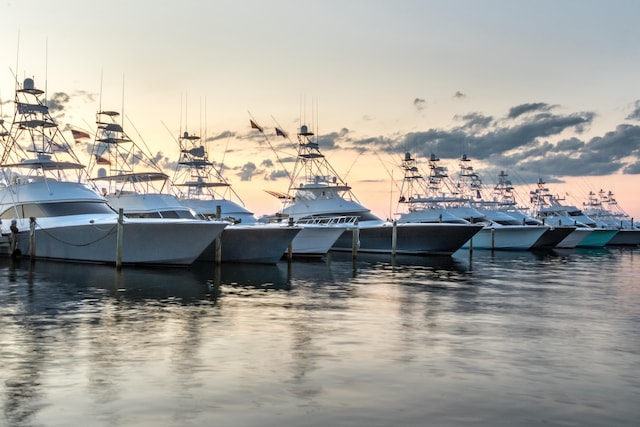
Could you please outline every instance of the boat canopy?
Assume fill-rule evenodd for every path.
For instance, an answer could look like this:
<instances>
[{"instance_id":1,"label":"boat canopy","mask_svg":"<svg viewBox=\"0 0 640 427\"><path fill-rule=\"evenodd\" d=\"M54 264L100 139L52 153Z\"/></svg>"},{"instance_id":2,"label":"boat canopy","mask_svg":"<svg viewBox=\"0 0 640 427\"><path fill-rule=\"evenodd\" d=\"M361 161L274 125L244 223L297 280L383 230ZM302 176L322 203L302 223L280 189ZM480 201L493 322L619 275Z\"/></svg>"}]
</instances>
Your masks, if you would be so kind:
<instances>
[{"instance_id":1,"label":"boat canopy","mask_svg":"<svg viewBox=\"0 0 640 427\"><path fill-rule=\"evenodd\" d=\"M163 181L169 178L166 174L159 172L140 172L138 173L130 173L100 177L92 178L91 181L104 181L127 182L140 182Z\"/></svg>"}]
</instances>

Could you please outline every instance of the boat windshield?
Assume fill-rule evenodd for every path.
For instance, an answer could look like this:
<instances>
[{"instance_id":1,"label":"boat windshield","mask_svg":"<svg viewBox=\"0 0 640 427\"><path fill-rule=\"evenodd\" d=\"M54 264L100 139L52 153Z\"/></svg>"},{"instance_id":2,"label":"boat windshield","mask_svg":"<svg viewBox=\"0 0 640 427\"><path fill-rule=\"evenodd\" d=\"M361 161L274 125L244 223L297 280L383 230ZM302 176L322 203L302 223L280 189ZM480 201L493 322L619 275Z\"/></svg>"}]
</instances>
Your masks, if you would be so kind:
<instances>
[{"instance_id":1,"label":"boat windshield","mask_svg":"<svg viewBox=\"0 0 640 427\"><path fill-rule=\"evenodd\" d=\"M381 219L371 213L367 212L341 212L339 213L329 214L313 215L306 217L302 217L301 220L306 221L313 220L317 220L323 218L331 219L332 218L357 218L359 222L364 221L378 221Z\"/></svg>"},{"instance_id":2,"label":"boat windshield","mask_svg":"<svg viewBox=\"0 0 640 427\"><path fill-rule=\"evenodd\" d=\"M23 218L28 218L33 217L37 218L89 214L114 214L115 212L106 203L99 201L94 202L80 201L72 201L68 202L40 203L31 203L19 204L6 210L0 214L0 219Z\"/></svg>"},{"instance_id":3,"label":"boat windshield","mask_svg":"<svg viewBox=\"0 0 640 427\"><path fill-rule=\"evenodd\" d=\"M158 210L160 211L140 212L127 212L126 215L129 218L160 218L183 219L199 219L197 216L193 215L190 211L186 210Z\"/></svg>"}]
</instances>

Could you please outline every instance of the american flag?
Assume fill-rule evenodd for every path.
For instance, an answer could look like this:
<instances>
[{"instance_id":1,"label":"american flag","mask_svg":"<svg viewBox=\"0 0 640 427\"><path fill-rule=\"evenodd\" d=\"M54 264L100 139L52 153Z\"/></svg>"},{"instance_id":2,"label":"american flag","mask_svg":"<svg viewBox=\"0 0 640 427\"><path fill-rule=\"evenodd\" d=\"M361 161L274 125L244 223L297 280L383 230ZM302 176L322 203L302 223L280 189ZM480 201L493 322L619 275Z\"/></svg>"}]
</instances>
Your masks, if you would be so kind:
<instances>
[{"instance_id":1,"label":"american flag","mask_svg":"<svg viewBox=\"0 0 640 427\"><path fill-rule=\"evenodd\" d=\"M257 123L252 120L250 120L251 129L252 128L259 130L257 131L263 132L263 128L257 124Z\"/></svg>"},{"instance_id":2,"label":"american flag","mask_svg":"<svg viewBox=\"0 0 640 427\"><path fill-rule=\"evenodd\" d=\"M111 163L108 159L100 156L96 154L95 156L96 160L96 164L101 164L110 165Z\"/></svg>"},{"instance_id":3,"label":"american flag","mask_svg":"<svg viewBox=\"0 0 640 427\"><path fill-rule=\"evenodd\" d=\"M76 143L77 143L84 139L88 139L91 137L89 133L83 131L72 129L71 131L74 139Z\"/></svg>"}]
</instances>

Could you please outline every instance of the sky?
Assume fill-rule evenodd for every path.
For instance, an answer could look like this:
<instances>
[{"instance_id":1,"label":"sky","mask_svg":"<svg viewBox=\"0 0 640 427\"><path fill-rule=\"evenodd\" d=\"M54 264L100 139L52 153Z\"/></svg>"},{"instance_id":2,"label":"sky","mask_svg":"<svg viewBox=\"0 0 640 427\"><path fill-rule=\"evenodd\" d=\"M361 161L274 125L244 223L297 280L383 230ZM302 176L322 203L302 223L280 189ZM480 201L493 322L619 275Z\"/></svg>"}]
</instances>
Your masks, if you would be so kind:
<instances>
[{"instance_id":1,"label":"sky","mask_svg":"<svg viewBox=\"0 0 640 427\"><path fill-rule=\"evenodd\" d=\"M224 166L223 173L248 208L259 215L277 212L280 203L264 190L286 191L288 184L284 170L292 167L293 144L274 135L276 125L294 137L301 123L315 130L322 152L351 186L359 201L383 218L395 214L402 171L399 164L407 151L425 168L428 156L434 152L454 174L459 156L466 153L487 186L492 187L500 170L506 171L520 194L526 195L541 178L551 190L579 207L591 191L613 191L621 207L640 221L640 54L639 2L631 0L542 0L530 3L506 0L431 0L216 1L184 0L177 2L114 0L105 3L80 0L0 0L0 37L3 47L0 59L0 95L3 119L12 118L15 82L31 76L38 87L46 89L49 104L60 126L95 132L95 113L99 110L121 111L125 128L133 139L145 145L169 172L178 158L177 136L184 130L206 136L210 159ZM261 134L249 126L250 117L263 127L275 153Z\"/></svg>"}]
</instances>

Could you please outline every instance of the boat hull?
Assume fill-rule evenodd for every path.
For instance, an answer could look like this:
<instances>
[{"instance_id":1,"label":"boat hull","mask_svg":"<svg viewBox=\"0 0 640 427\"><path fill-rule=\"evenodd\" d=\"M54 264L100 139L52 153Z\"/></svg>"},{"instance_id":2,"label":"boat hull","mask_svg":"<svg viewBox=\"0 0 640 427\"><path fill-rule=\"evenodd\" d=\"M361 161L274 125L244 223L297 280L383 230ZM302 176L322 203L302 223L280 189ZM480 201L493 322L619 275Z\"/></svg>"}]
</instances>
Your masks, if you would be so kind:
<instances>
[{"instance_id":1,"label":"boat hull","mask_svg":"<svg viewBox=\"0 0 640 427\"><path fill-rule=\"evenodd\" d=\"M551 248L555 247L572 233L575 227L570 227L558 226L556 227L551 227L536 241L532 247L532 249L536 249Z\"/></svg>"},{"instance_id":2,"label":"boat hull","mask_svg":"<svg viewBox=\"0 0 640 427\"><path fill-rule=\"evenodd\" d=\"M459 249L483 227L479 225L463 224L431 223L426 224L418 223L403 223L396 225L396 246L395 250L396 254L419 255L451 255ZM361 225L358 229L359 237L359 244L356 249L361 252L378 253L392 253L393 234L394 226L390 223L370 227ZM347 229L334 245L332 250L341 251L353 251L353 229Z\"/></svg>"},{"instance_id":3,"label":"boat hull","mask_svg":"<svg viewBox=\"0 0 640 427\"><path fill-rule=\"evenodd\" d=\"M591 231L591 229L582 228L578 227L572 232L564 239L556 245L556 248L569 249L577 247L580 242L586 238Z\"/></svg>"},{"instance_id":4,"label":"boat hull","mask_svg":"<svg viewBox=\"0 0 640 427\"><path fill-rule=\"evenodd\" d=\"M290 227L275 227L258 225L242 226L235 225L226 227L221 236L221 262L272 264L277 263L292 241L301 230L300 228ZM215 241L199 256L198 261L216 261L216 243Z\"/></svg>"},{"instance_id":5,"label":"boat hull","mask_svg":"<svg viewBox=\"0 0 640 427\"><path fill-rule=\"evenodd\" d=\"M591 231L586 235L584 239L579 242L575 247L590 248L601 248L605 246L618 232L618 230L606 229L590 229Z\"/></svg>"},{"instance_id":6,"label":"boat hull","mask_svg":"<svg viewBox=\"0 0 640 427\"><path fill-rule=\"evenodd\" d=\"M617 231L619 232L606 244L608 245L631 246L640 245L640 230L636 229L621 229Z\"/></svg>"},{"instance_id":7,"label":"boat hull","mask_svg":"<svg viewBox=\"0 0 640 427\"><path fill-rule=\"evenodd\" d=\"M529 250L534 244L546 231L549 228L545 226L516 226L512 226L494 227L496 228L486 227L482 228L472 239L465 243L463 247L467 248L472 245L473 249L512 250Z\"/></svg>"},{"instance_id":8,"label":"boat hull","mask_svg":"<svg viewBox=\"0 0 640 427\"><path fill-rule=\"evenodd\" d=\"M204 250L222 231L225 225L221 223L209 223L202 221L165 222L148 220L137 221L126 220L123 224L121 254L123 264L144 264L178 266L184 266L192 264ZM29 230L18 232L18 248L22 256L58 260L101 263L116 263L118 237L117 222L97 222L91 223L87 222L80 224L68 224L48 226L37 224L35 228L35 251L31 246L31 239Z\"/></svg>"},{"instance_id":9,"label":"boat hull","mask_svg":"<svg viewBox=\"0 0 640 427\"><path fill-rule=\"evenodd\" d=\"M344 227L323 226L303 225L301 230L294 238L292 242L292 256L299 257L321 257L327 254L332 248L338 239L342 236L345 231Z\"/></svg>"}]
</instances>

